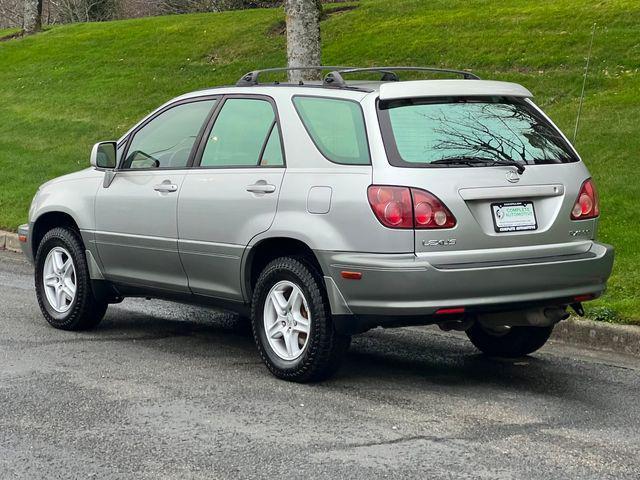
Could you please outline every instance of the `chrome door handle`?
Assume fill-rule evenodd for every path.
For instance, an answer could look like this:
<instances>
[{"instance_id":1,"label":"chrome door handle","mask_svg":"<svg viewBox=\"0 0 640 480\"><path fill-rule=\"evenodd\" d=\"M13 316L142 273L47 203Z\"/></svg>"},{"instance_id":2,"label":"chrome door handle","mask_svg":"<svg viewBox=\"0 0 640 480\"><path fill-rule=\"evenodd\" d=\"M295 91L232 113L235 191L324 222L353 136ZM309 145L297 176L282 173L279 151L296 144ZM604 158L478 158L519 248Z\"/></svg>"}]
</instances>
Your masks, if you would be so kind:
<instances>
[{"instance_id":1,"label":"chrome door handle","mask_svg":"<svg viewBox=\"0 0 640 480\"><path fill-rule=\"evenodd\" d=\"M174 184L167 183L163 183L154 186L154 190L158 192L165 193L169 193L176 192L178 189L178 185Z\"/></svg>"},{"instance_id":2,"label":"chrome door handle","mask_svg":"<svg viewBox=\"0 0 640 480\"><path fill-rule=\"evenodd\" d=\"M271 184L263 183L255 183L257 184L248 185L245 189L249 192L266 194L275 192L276 186Z\"/></svg>"}]
</instances>

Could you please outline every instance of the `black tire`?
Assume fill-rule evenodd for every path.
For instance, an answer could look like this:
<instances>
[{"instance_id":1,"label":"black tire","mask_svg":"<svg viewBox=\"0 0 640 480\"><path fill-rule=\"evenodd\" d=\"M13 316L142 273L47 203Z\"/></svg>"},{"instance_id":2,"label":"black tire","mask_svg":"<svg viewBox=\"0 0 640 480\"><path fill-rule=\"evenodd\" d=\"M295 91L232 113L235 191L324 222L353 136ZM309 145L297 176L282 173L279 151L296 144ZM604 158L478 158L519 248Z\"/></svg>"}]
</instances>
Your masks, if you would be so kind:
<instances>
[{"instance_id":1,"label":"black tire","mask_svg":"<svg viewBox=\"0 0 640 480\"><path fill-rule=\"evenodd\" d=\"M70 228L54 228L46 233L38 247L35 259L35 285L37 300L43 315L49 324L55 328L65 330L75 331L92 329L98 325L104 316L108 306L106 302L96 300L93 294L84 248L78 233ZM75 267L76 289L76 294L67 311L63 313L58 312L51 306L44 290L43 275L44 264L48 254L54 247L61 247L67 251Z\"/></svg>"},{"instance_id":2,"label":"black tire","mask_svg":"<svg viewBox=\"0 0 640 480\"><path fill-rule=\"evenodd\" d=\"M466 331L468 337L473 344L475 346L486 355L498 357L515 358L527 355L536 351L542 347L548 340L553 330L553 326L545 327L523 326L517 326L511 327L506 333L495 333L483 327L479 322L475 322L473 326Z\"/></svg>"},{"instance_id":3,"label":"black tire","mask_svg":"<svg viewBox=\"0 0 640 480\"><path fill-rule=\"evenodd\" d=\"M337 334L334 328L329 304L321 275L310 263L301 258L282 257L274 260L265 267L257 280L252 299L251 318L253 336L262 359L274 376L288 381L303 382L320 381L333 375L338 369L350 344L351 336ZM310 330L306 346L300 357L293 360L285 360L276 353L267 340L263 319L264 305L268 294L273 286L282 280L286 280L296 285L306 298L311 317Z\"/></svg>"}]
</instances>

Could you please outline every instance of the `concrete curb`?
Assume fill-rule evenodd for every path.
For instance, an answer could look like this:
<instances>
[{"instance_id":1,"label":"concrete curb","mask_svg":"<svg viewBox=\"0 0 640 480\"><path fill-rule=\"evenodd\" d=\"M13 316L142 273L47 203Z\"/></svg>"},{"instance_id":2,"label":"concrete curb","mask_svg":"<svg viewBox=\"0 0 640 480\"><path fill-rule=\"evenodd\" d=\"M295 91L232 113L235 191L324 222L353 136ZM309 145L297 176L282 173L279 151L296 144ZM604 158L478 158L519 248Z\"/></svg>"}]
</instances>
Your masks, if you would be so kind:
<instances>
[{"instance_id":1,"label":"concrete curb","mask_svg":"<svg viewBox=\"0 0 640 480\"><path fill-rule=\"evenodd\" d=\"M0 231L0 250L8 250L14 252L20 253L22 251L20 245L17 234L12 232Z\"/></svg>"},{"instance_id":2,"label":"concrete curb","mask_svg":"<svg viewBox=\"0 0 640 480\"><path fill-rule=\"evenodd\" d=\"M592 349L603 350L640 357L640 327L631 325L620 325L575 318L571 318L559 323L555 328L551 339L563 343Z\"/></svg>"}]
</instances>

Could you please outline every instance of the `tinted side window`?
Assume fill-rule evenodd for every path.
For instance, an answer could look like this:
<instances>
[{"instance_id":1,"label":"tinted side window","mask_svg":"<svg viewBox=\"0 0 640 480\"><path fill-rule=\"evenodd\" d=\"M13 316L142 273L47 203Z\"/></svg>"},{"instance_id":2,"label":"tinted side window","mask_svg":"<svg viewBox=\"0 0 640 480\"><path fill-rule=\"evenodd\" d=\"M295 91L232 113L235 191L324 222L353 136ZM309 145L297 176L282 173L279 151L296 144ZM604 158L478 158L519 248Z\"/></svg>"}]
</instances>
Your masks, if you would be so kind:
<instances>
[{"instance_id":1,"label":"tinted side window","mask_svg":"<svg viewBox=\"0 0 640 480\"><path fill-rule=\"evenodd\" d=\"M205 167L209 166L228 167L257 166L261 164L261 155L268 147L270 156L276 148L273 144L276 140L270 143L272 131L277 133L275 112L271 104L266 100L242 98L231 98L226 100L215 122L208 139L202 156L201 165ZM274 157L274 162L281 162L281 158ZM267 164L271 165L270 158L266 158ZM276 143L279 149L279 135Z\"/></svg>"},{"instance_id":2,"label":"tinted side window","mask_svg":"<svg viewBox=\"0 0 640 480\"><path fill-rule=\"evenodd\" d=\"M216 100L208 100L183 104L169 109L155 118L135 133L131 143L126 157L121 168L135 169L146 168L177 168L186 167L194 143L203 124L214 105Z\"/></svg>"},{"instance_id":3,"label":"tinted side window","mask_svg":"<svg viewBox=\"0 0 640 480\"><path fill-rule=\"evenodd\" d=\"M350 100L296 96L293 100L296 109L302 121L314 142L323 155L335 163L361 165L371 164L363 115L360 105L356 102Z\"/></svg>"},{"instance_id":4,"label":"tinted side window","mask_svg":"<svg viewBox=\"0 0 640 480\"><path fill-rule=\"evenodd\" d=\"M125 139L117 148L116 165L119 165L121 159L124 152L124 149L129 139Z\"/></svg>"},{"instance_id":5,"label":"tinted side window","mask_svg":"<svg viewBox=\"0 0 640 480\"><path fill-rule=\"evenodd\" d=\"M282 153L282 148L278 124L275 122L268 139L261 157L260 164L262 166L284 166L284 161Z\"/></svg>"}]
</instances>

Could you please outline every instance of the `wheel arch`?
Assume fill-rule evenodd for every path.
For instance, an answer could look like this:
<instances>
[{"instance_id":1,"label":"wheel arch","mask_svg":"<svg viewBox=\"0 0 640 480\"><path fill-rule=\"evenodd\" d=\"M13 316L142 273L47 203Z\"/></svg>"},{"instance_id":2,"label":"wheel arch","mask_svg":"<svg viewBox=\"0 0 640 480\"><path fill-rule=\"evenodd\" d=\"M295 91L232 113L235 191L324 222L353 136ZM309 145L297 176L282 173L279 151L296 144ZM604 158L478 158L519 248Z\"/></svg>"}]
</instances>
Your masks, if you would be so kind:
<instances>
[{"instance_id":1,"label":"wheel arch","mask_svg":"<svg viewBox=\"0 0 640 480\"><path fill-rule=\"evenodd\" d=\"M248 247L245 253L245 259L243 263L243 286L247 299L250 301L257 278L264 267L272 260L279 257L286 256L300 257L304 258L312 265L316 268L321 276L323 271L319 261L311 247L305 242L296 238L285 236L277 236L262 239L254 245Z\"/></svg>"},{"instance_id":2,"label":"wheel arch","mask_svg":"<svg viewBox=\"0 0 640 480\"><path fill-rule=\"evenodd\" d=\"M41 214L33 223L31 227L31 243L34 259L42 239L49 230L58 227L65 227L70 228L76 231L81 239L80 230L78 224L70 213L59 210L52 210Z\"/></svg>"}]
</instances>

